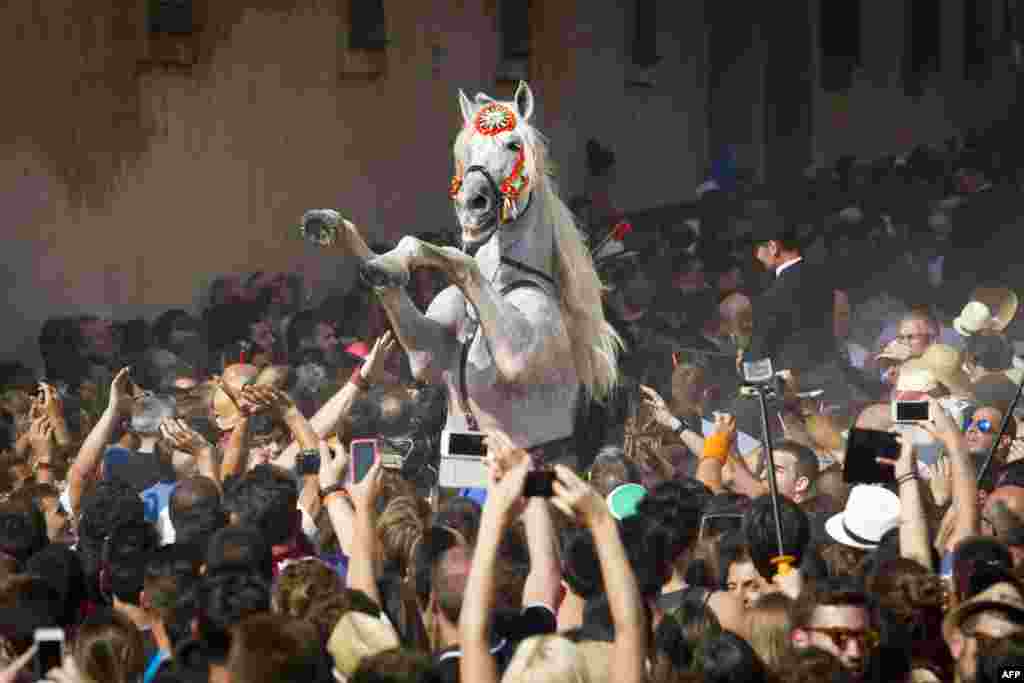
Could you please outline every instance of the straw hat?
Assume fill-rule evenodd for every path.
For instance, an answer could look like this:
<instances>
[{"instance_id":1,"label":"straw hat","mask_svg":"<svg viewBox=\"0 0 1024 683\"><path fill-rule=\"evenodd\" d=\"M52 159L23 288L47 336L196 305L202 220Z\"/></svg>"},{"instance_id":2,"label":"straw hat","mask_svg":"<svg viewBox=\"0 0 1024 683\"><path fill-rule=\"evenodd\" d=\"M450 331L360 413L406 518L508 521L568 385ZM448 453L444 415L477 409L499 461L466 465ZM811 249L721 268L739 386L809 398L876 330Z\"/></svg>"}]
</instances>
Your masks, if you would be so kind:
<instances>
[{"instance_id":1,"label":"straw hat","mask_svg":"<svg viewBox=\"0 0 1024 683\"><path fill-rule=\"evenodd\" d=\"M384 651L399 647L399 641L393 626L379 618L360 612L351 611L343 616L332 631L327 648L333 658L337 671L347 678L354 674L363 658L372 656Z\"/></svg>"},{"instance_id":2,"label":"straw hat","mask_svg":"<svg viewBox=\"0 0 1024 683\"><path fill-rule=\"evenodd\" d=\"M943 634L947 641L951 639L954 633L967 619L976 614L988 611L998 611L1017 623L1024 623L1024 598L1020 591L1019 585L1007 581L997 583L966 601L948 613L943 622Z\"/></svg>"},{"instance_id":3,"label":"straw hat","mask_svg":"<svg viewBox=\"0 0 1024 683\"><path fill-rule=\"evenodd\" d=\"M1018 295L1013 291L1004 287L978 287L971 295L970 300L983 303L992 311L993 319L991 329L996 332L1001 332L1005 330L1015 317L1019 304Z\"/></svg>"},{"instance_id":4,"label":"straw hat","mask_svg":"<svg viewBox=\"0 0 1024 683\"><path fill-rule=\"evenodd\" d=\"M939 388L940 384L928 365L920 359L911 359L900 366L898 379L895 391L902 392L928 393Z\"/></svg>"},{"instance_id":5,"label":"straw hat","mask_svg":"<svg viewBox=\"0 0 1024 683\"><path fill-rule=\"evenodd\" d=\"M993 324L993 319L990 308L985 304L979 301L971 301L966 304L961 313L953 322L953 327L961 336L969 337L991 328Z\"/></svg>"},{"instance_id":6,"label":"straw hat","mask_svg":"<svg viewBox=\"0 0 1024 683\"><path fill-rule=\"evenodd\" d=\"M892 361L898 363L903 363L910 359L910 348L905 344L899 340L893 340L886 345L880 353L875 356L876 360L883 360Z\"/></svg>"},{"instance_id":7,"label":"straw hat","mask_svg":"<svg viewBox=\"0 0 1024 683\"><path fill-rule=\"evenodd\" d=\"M964 353L952 347L944 344L931 344L918 360L929 370L934 378L948 389L950 393L955 395L972 394L970 378L963 369L964 359Z\"/></svg>"}]
</instances>

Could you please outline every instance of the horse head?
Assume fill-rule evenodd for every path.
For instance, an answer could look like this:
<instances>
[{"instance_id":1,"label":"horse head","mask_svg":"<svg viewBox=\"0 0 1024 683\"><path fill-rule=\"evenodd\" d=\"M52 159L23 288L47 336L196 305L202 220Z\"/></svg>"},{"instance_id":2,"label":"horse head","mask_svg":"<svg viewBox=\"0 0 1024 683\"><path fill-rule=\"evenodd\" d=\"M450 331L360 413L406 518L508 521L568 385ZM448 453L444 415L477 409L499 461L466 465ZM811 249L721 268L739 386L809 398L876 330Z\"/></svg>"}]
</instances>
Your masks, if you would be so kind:
<instances>
[{"instance_id":1,"label":"horse head","mask_svg":"<svg viewBox=\"0 0 1024 683\"><path fill-rule=\"evenodd\" d=\"M463 247L472 253L499 231L508 228L510 237L519 238L526 227L517 224L529 207L544 173L538 134L529 122L534 110L534 96L526 82L520 82L512 101L498 101L480 92L471 101L461 89L458 96L465 124L456 141L454 151L456 171L451 183L450 194L461 229Z\"/></svg>"}]
</instances>

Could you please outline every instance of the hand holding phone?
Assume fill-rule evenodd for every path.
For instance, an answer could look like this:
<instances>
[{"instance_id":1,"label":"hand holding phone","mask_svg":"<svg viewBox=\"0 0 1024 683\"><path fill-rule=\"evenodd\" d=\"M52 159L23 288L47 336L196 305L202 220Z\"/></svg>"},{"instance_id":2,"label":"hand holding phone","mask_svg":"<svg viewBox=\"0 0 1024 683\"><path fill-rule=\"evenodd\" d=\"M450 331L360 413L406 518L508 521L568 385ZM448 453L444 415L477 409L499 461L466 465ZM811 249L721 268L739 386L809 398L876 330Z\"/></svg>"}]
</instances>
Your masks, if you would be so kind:
<instances>
[{"instance_id":1,"label":"hand holding phone","mask_svg":"<svg viewBox=\"0 0 1024 683\"><path fill-rule=\"evenodd\" d=\"M849 484L887 484L896 482L893 467L880 463L879 459L896 461L901 455L901 445L897 436L889 432L859 429L850 429L844 465L844 481Z\"/></svg>"},{"instance_id":2,"label":"hand holding phone","mask_svg":"<svg viewBox=\"0 0 1024 683\"><path fill-rule=\"evenodd\" d=\"M927 401L894 401L892 404L892 417L894 422L901 423L927 422L931 419L930 412L930 403Z\"/></svg>"},{"instance_id":3,"label":"hand holding phone","mask_svg":"<svg viewBox=\"0 0 1024 683\"><path fill-rule=\"evenodd\" d=\"M487 488L490 481L486 459L488 452L485 433L477 432L460 432L443 430L441 434L440 451L441 456L438 481L440 486L450 488Z\"/></svg>"},{"instance_id":4,"label":"hand holding phone","mask_svg":"<svg viewBox=\"0 0 1024 683\"><path fill-rule=\"evenodd\" d=\"M550 498L554 496L554 490L553 486L556 476L554 470L535 470L528 473L526 477L523 493L523 496L528 498L533 497Z\"/></svg>"},{"instance_id":5,"label":"hand holding phone","mask_svg":"<svg viewBox=\"0 0 1024 683\"><path fill-rule=\"evenodd\" d=\"M350 447L349 480L350 484L357 484L363 480L373 466L379 459L379 447L376 439L358 439L352 441Z\"/></svg>"},{"instance_id":6,"label":"hand holding phone","mask_svg":"<svg viewBox=\"0 0 1024 683\"><path fill-rule=\"evenodd\" d=\"M36 652L33 658L33 672L38 681L44 679L51 670L62 667L64 653L64 644L65 638L63 629L57 628L47 628L34 630L34 640L36 648Z\"/></svg>"}]
</instances>

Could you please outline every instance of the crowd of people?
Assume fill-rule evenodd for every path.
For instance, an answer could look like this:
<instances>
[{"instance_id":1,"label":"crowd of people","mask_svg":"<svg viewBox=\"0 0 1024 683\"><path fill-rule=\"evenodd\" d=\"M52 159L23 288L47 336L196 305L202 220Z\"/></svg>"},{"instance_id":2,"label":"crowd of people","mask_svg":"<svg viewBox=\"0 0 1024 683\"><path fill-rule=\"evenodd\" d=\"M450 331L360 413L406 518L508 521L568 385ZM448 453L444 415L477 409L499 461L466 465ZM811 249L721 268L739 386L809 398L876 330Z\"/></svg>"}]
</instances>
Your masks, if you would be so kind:
<instances>
[{"instance_id":1,"label":"crowd of people","mask_svg":"<svg viewBox=\"0 0 1024 683\"><path fill-rule=\"evenodd\" d=\"M620 384L608 401L580 412L575 469L555 465L550 491L529 491L531 457L498 431L487 435L488 488L445 491L437 487L439 439L450 403L444 388L416 383L373 292L362 286L311 306L298 277L263 273L217 280L202 311L170 310L153 320L115 321L100 315L48 320L38 336L43 372L16 362L2 366L0 411L0 683L47 680L54 683L547 681L584 682L995 681L1024 667L1024 447L1017 392L1024 375L1013 335L1018 295L974 265L964 242L991 198L1018 191L1017 176L992 146L970 141L865 165L848 159L787 189L754 187L720 176L704 186L691 214L652 226L616 211L602 188L615 159L591 144L591 195L576 204L607 286L605 315L626 341ZM851 476L852 445L861 434L894 434L897 447L872 461L877 477ZM423 309L446 284L437 273L419 270L409 287ZM750 391L744 364L771 357L779 379ZM370 439L383 455L365 473L350 465L352 442ZM47 660L41 628L63 633L64 661ZM897 401L927 405L927 418L910 422L893 413Z\"/></svg>"}]
</instances>

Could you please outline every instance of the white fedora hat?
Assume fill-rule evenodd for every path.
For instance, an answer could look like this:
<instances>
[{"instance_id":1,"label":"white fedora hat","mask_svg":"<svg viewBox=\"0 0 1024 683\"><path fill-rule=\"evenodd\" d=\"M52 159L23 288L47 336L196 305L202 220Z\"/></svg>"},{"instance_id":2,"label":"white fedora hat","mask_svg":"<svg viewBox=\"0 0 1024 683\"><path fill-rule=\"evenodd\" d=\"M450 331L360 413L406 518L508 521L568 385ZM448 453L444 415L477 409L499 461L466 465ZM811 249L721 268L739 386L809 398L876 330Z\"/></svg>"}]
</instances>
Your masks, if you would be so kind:
<instances>
[{"instance_id":1,"label":"white fedora hat","mask_svg":"<svg viewBox=\"0 0 1024 683\"><path fill-rule=\"evenodd\" d=\"M966 304L961 313L953 322L953 327L961 336L969 337L991 328L994 321L991 310L985 303L978 301L971 301Z\"/></svg>"},{"instance_id":2,"label":"white fedora hat","mask_svg":"<svg viewBox=\"0 0 1024 683\"><path fill-rule=\"evenodd\" d=\"M899 497L884 487L873 485L856 485L851 491L844 511L832 516L826 523L826 531L833 539L841 544L861 549L870 550L877 548L884 534L899 525L901 510Z\"/></svg>"}]
</instances>

